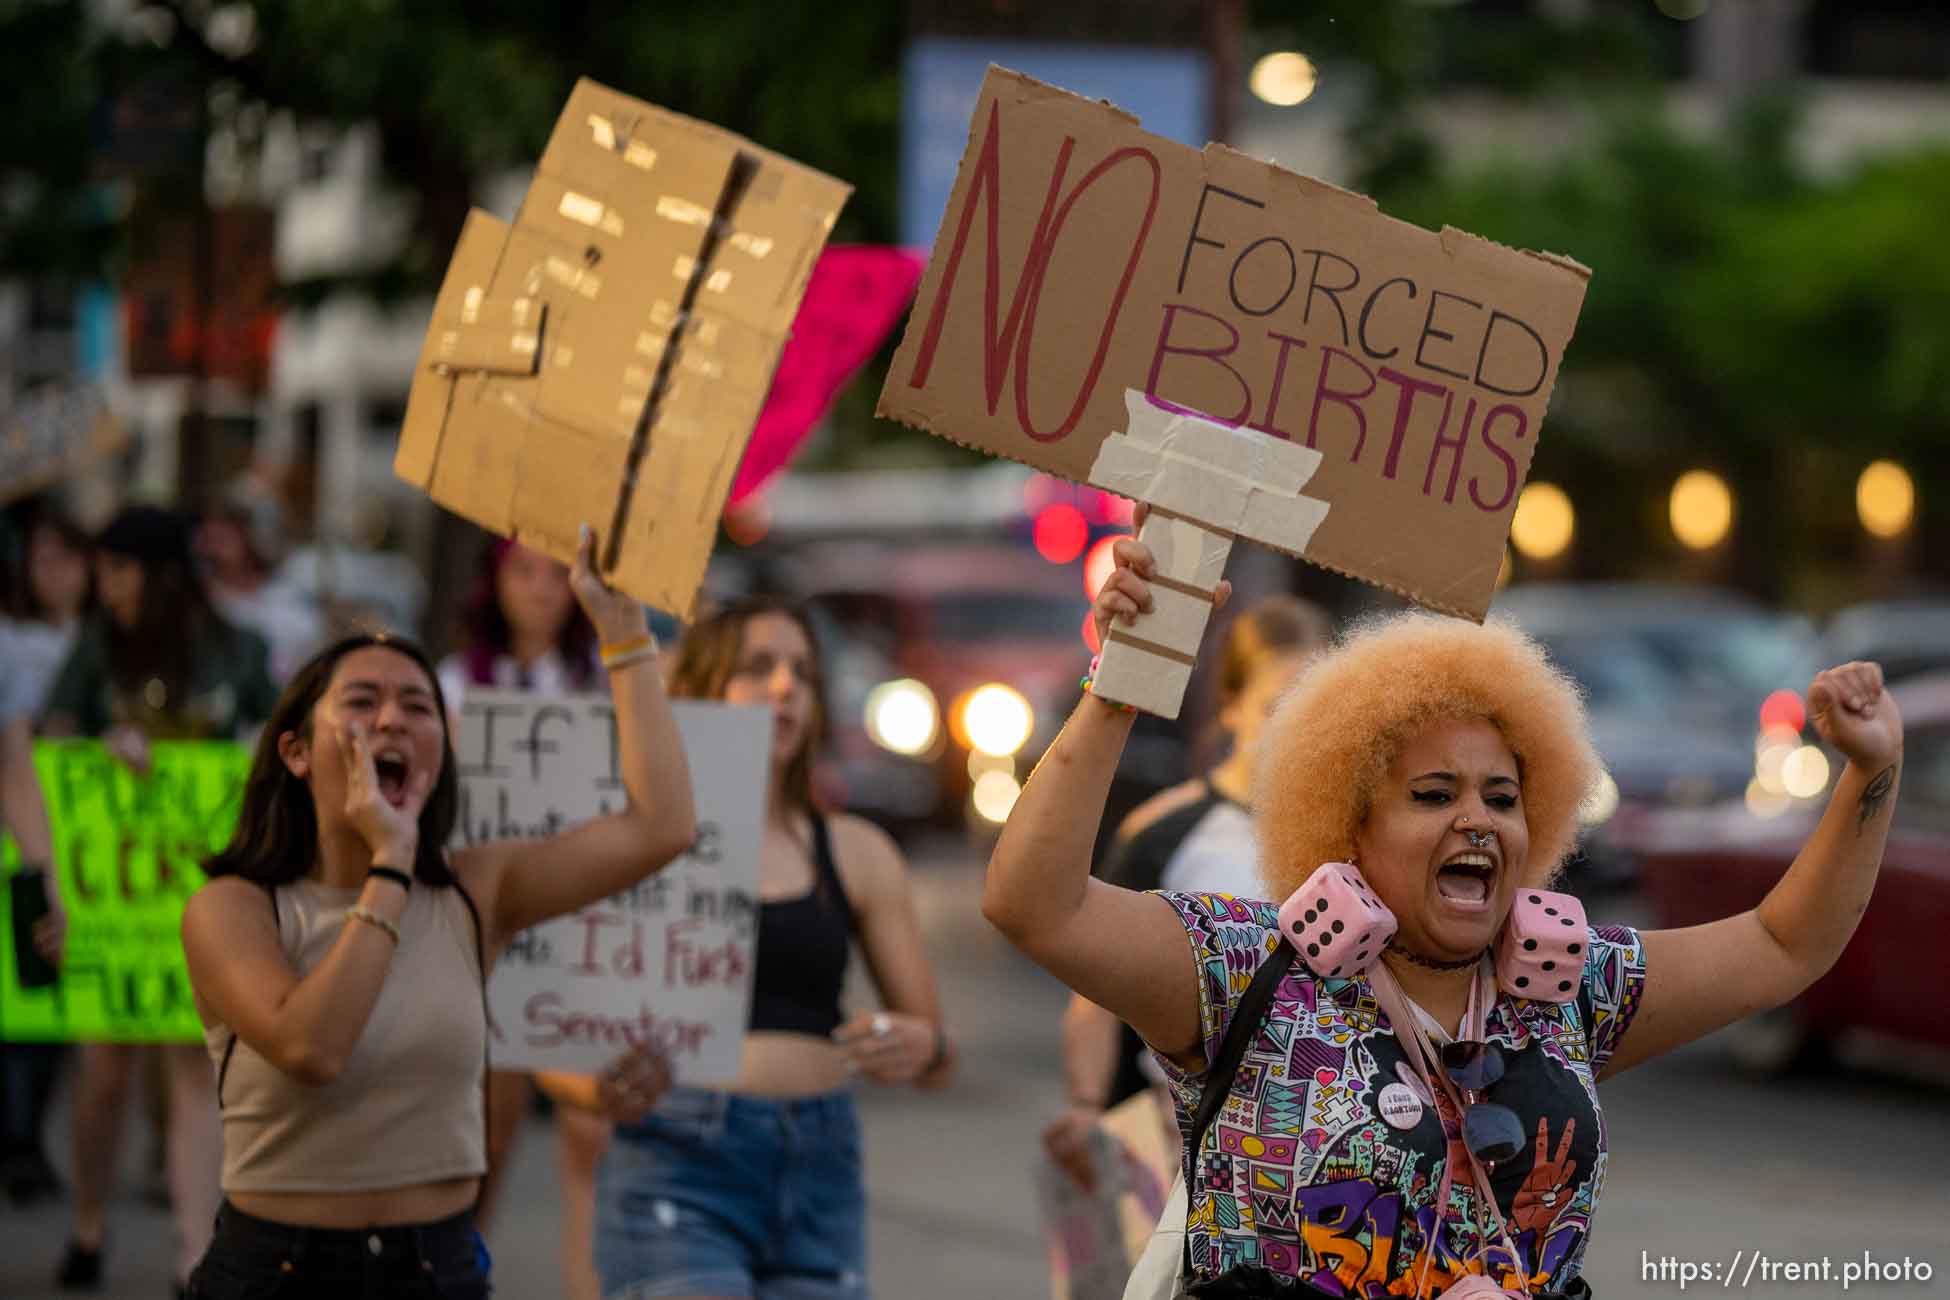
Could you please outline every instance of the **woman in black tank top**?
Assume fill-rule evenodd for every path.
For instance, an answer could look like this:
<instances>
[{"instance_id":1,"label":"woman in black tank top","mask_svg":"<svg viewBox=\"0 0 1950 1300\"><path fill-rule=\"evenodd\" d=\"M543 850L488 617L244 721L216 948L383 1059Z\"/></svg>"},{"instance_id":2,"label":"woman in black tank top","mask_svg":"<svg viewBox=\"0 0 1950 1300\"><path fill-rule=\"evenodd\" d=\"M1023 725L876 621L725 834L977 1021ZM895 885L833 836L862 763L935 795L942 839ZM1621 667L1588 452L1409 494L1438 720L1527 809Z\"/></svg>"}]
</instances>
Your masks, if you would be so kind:
<instances>
[{"instance_id":1,"label":"woman in black tank top","mask_svg":"<svg viewBox=\"0 0 1950 1300\"><path fill-rule=\"evenodd\" d=\"M598 1178L597 1264L605 1295L626 1294L653 1283L657 1293L756 1298L784 1285L796 1297L865 1297L865 1198L852 1081L939 1088L954 1066L903 863L891 840L859 817L822 813L814 800L812 770L824 728L820 663L811 624L795 606L758 599L700 621L685 638L672 674L671 695L768 706L774 716L767 821L761 859L753 1008L739 1078L722 1091L674 1088L644 1122L620 1130ZM846 1015L841 1003L850 946L858 940L885 1010Z\"/></svg>"}]
</instances>

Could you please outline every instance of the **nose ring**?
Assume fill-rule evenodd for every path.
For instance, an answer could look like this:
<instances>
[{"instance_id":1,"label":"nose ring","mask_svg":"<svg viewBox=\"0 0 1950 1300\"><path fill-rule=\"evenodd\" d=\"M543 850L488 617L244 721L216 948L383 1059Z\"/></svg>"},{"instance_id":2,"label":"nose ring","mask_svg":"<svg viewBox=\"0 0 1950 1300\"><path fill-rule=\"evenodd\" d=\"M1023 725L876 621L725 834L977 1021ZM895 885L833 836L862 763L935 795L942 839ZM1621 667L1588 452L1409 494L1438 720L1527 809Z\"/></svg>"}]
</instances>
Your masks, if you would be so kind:
<instances>
[{"instance_id":1,"label":"nose ring","mask_svg":"<svg viewBox=\"0 0 1950 1300\"><path fill-rule=\"evenodd\" d=\"M1464 833L1472 848L1483 848L1496 839L1498 833L1494 830L1479 831L1472 828L1464 828Z\"/></svg>"}]
</instances>

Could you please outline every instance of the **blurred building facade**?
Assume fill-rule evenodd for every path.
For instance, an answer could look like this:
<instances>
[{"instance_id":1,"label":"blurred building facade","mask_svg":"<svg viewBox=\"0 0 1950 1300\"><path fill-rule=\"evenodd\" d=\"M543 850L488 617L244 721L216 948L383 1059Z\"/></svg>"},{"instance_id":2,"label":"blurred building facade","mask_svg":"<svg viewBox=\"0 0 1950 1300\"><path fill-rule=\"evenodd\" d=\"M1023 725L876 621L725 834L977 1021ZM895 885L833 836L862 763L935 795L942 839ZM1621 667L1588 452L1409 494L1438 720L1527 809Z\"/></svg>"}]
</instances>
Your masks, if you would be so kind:
<instances>
[{"instance_id":1,"label":"blurred building facade","mask_svg":"<svg viewBox=\"0 0 1950 1300\"><path fill-rule=\"evenodd\" d=\"M1659 0L1659 10L1698 16L1672 25L1671 76L1663 98L1673 121L1702 133L1722 127L1727 109L1754 92L1772 87L1789 88L1803 112L1796 143L1800 161L1816 175L1832 175L1869 157L1950 138L1950 8L1923 0ZM1589 140L1603 106L1495 96L1476 87L1468 69L1458 69L1450 83L1427 101L1420 117L1444 159L1464 167L1505 157L1539 158L1567 154ZM1348 184L1354 164L1347 133L1362 80L1357 69L1323 69L1316 92L1297 107L1281 108L1247 97L1234 143L1245 152L1335 183ZM1597 0L1471 0L1468 7L1487 23L1520 21L1538 12L1578 18L1593 11Z\"/></svg>"},{"instance_id":2,"label":"blurred building facade","mask_svg":"<svg viewBox=\"0 0 1950 1300\"><path fill-rule=\"evenodd\" d=\"M360 285L362 276L394 263L409 234L412 198L387 187L375 129L326 130L275 119L259 123L249 143L216 135L204 145L204 207L183 238L153 238L120 286L0 283L0 407L26 386L60 373L100 375L139 436L138 449L113 477L113 488L179 499L250 462L280 479L295 532L348 545L397 547L424 559L435 543L434 507L391 475L391 460L430 301L382 301ZM1816 172L1837 172L1866 157L1950 136L1950 9L1920 0L1659 0L1659 8L1698 17L1672 26L1678 52L1664 97L1674 119L1711 131L1728 105L1759 85L1790 83L1806 111L1796 147ZM1475 87L1464 68L1422 110L1442 155L1459 163L1569 151L1589 136L1602 109L1495 97ZM1333 182L1351 180L1346 138L1360 84L1358 70L1323 69L1315 95L1296 108L1274 108L1241 93L1217 96L1209 118L1243 150ZM1230 49L1255 38L1237 28L1241 6L1226 4L1230 23L1200 22L1199 7L1160 5L1159 33ZM1472 0L1472 21L1491 23L1594 12L1598 0ZM992 7L963 3L915 34L981 41ZM510 217L527 182L515 174L474 196L478 205ZM1245 77L1233 58L1213 58L1213 79L1240 89ZM206 413L193 450L179 441L187 416ZM265 290L273 279L282 292L273 321Z\"/></svg>"}]
</instances>

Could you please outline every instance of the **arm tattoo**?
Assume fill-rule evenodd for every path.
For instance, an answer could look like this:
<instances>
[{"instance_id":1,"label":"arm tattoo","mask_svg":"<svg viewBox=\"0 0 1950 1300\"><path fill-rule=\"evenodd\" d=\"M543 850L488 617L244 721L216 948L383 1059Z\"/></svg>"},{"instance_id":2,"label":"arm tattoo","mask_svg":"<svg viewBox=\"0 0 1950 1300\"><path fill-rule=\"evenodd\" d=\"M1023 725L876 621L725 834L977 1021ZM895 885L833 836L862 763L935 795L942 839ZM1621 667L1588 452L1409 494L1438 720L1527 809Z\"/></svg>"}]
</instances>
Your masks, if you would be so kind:
<instances>
[{"instance_id":1,"label":"arm tattoo","mask_svg":"<svg viewBox=\"0 0 1950 1300\"><path fill-rule=\"evenodd\" d=\"M1858 806L1858 836L1879 815L1893 785L1897 768L1892 764L1872 779L1861 795Z\"/></svg>"}]
</instances>

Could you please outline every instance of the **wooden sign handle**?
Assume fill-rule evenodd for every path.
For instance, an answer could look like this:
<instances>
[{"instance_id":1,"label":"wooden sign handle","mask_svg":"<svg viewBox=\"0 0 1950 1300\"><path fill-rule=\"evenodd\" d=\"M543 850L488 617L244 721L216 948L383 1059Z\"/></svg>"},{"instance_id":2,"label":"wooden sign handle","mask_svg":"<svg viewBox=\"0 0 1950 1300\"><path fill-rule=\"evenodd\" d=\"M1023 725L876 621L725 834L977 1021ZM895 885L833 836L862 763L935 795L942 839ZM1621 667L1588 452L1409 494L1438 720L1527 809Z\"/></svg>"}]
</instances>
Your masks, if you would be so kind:
<instances>
[{"instance_id":1,"label":"wooden sign handle","mask_svg":"<svg viewBox=\"0 0 1950 1300\"><path fill-rule=\"evenodd\" d=\"M1178 717L1199 646L1213 610L1214 593L1234 541L1232 535L1154 507L1138 536L1153 553L1157 574L1151 581L1154 609L1129 625L1114 621L1106 638L1091 689L1097 696L1169 719Z\"/></svg>"}]
</instances>

